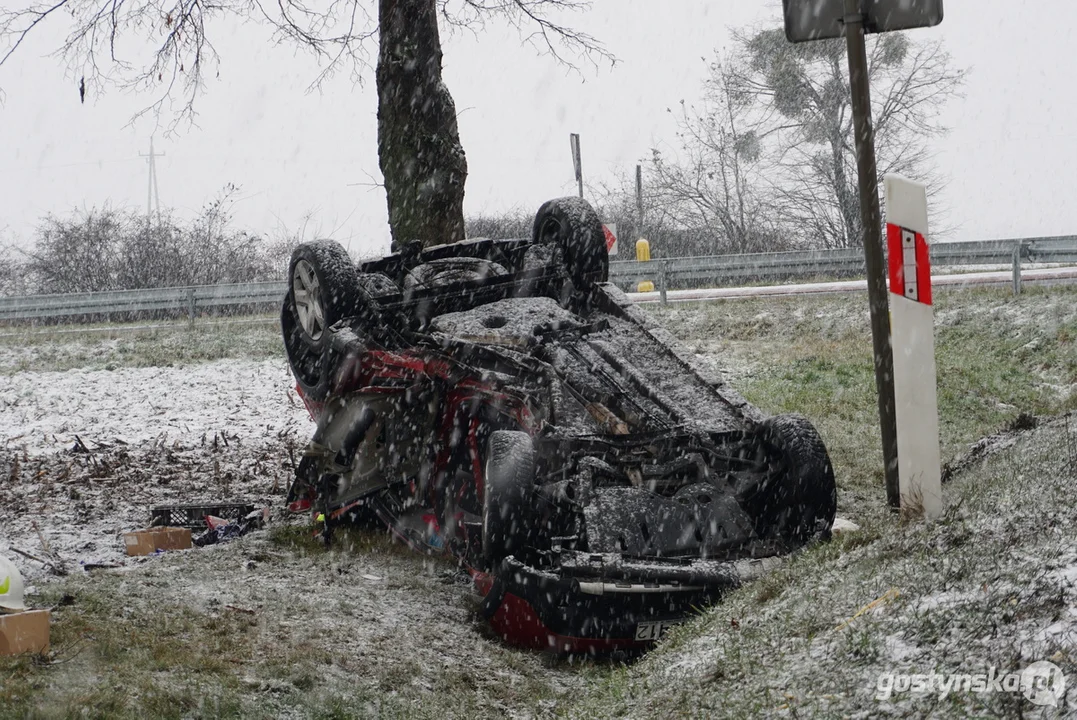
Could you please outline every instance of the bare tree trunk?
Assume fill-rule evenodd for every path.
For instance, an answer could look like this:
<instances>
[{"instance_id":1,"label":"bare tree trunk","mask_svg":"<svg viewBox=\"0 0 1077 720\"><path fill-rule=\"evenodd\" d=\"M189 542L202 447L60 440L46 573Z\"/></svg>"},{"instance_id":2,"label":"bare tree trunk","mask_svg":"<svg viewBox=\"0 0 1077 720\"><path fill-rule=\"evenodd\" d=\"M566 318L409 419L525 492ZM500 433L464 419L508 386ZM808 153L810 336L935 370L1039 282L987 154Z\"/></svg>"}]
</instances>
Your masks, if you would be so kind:
<instances>
[{"instance_id":1,"label":"bare tree trunk","mask_svg":"<svg viewBox=\"0 0 1077 720\"><path fill-rule=\"evenodd\" d=\"M442 53L437 22L436 0L379 0L380 50L376 72L376 81L379 98L378 121L379 162L384 178L394 250L410 240L420 240L423 247L464 240L463 198L467 167L464 151L460 143L454 102L442 79Z\"/></svg>"},{"instance_id":2,"label":"bare tree trunk","mask_svg":"<svg viewBox=\"0 0 1077 720\"><path fill-rule=\"evenodd\" d=\"M849 247L861 244L860 227L860 215L859 195L853 193L846 174L844 164L843 137L835 131L830 140L835 194L844 227L845 238L841 243L841 247ZM835 122L835 128L839 127Z\"/></svg>"}]
</instances>

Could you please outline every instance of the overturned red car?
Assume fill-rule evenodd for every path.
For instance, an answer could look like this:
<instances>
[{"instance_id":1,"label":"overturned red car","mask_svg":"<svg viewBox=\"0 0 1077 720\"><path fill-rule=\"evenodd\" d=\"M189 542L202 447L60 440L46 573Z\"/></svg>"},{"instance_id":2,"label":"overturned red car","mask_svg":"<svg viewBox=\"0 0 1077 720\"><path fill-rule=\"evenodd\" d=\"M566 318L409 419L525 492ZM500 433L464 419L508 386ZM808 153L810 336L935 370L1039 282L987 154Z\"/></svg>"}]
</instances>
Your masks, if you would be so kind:
<instances>
[{"instance_id":1,"label":"overturned red car","mask_svg":"<svg viewBox=\"0 0 1077 720\"><path fill-rule=\"evenodd\" d=\"M562 198L545 203L536 215L531 239L468 241L422 249L414 243L385 258L354 264L338 244L323 241L301 245L292 255L281 319L286 351L300 393L317 424L288 495L292 509L324 513L326 543L335 525L354 514L374 515L416 549L453 554L469 570L482 597L482 612L507 642L565 653L643 650L668 628L764 570L781 555L829 534L837 505L834 475L824 444L810 422L797 415L766 416L694 359L607 280L609 263L601 222L583 199Z\"/></svg>"}]
</instances>

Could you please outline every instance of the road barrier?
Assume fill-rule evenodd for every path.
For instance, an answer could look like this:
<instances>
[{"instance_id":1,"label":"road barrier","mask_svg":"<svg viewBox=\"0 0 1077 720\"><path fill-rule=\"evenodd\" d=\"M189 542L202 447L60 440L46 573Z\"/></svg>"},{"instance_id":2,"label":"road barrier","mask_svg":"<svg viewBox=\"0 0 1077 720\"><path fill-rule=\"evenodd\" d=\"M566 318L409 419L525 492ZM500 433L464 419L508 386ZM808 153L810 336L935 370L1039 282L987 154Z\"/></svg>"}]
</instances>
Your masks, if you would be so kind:
<instances>
[{"instance_id":1,"label":"road barrier","mask_svg":"<svg viewBox=\"0 0 1077 720\"><path fill-rule=\"evenodd\" d=\"M105 317L157 311L186 317L193 322L203 311L245 305L280 304L286 290L285 282L261 282L214 285L81 293L21 296L0 298L0 320L32 320L91 315Z\"/></svg>"},{"instance_id":2,"label":"road barrier","mask_svg":"<svg viewBox=\"0 0 1077 720\"><path fill-rule=\"evenodd\" d=\"M634 291L641 280L653 281L663 303L668 289L731 286L762 280L772 281L827 277L856 277L864 274L863 250L854 248L841 249L652 259L648 261L616 261L610 263L609 280ZM242 305L267 307L279 304L286 290L285 282L247 283L67 294L0 297L0 321L42 320L84 316L98 317L107 321L148 312L157 312L186 317L191 323L204 314ZM1077 264L1077 236L1061 236L986 241L935 243L930 248L933 267L988 265L1012 265L1012 283L1015 294L1021 291L1022 265L1026 263L1072 265Z\"/></svg>"},{"instance_id":3,"label":"road barrier","mask_svg":"<svg viewBox=\"0 0 1077 720\"><path fill-rule=\"evenodd\" d=\"M664 295L669 288L720 287L761 280L786 280L812 278L863 277L865 270L864 252L856 247L830 250L818 250L654 259L648 262L617 261L610 264L610 280L624 286L631 285L642 280L654 280L657 290ZM1077 236L1059 236L987 241L935 243L929 248L933 267L992 265L1011 265L1014 292L1019 294L1021 287L1021 269L1023 263L1077 264Z\"/></svg>"}]
</instances>

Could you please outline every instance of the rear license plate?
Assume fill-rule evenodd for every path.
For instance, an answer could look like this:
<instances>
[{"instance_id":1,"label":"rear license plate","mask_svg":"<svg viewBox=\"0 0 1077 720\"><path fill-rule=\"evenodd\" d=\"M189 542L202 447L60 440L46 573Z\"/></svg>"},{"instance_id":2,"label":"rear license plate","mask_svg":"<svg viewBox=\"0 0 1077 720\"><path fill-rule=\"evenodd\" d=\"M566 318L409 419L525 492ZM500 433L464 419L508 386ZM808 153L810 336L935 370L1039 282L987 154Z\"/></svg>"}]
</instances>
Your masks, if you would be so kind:
<instances>
[{"instance_id":1,"label":"rear license plate","mask_svg":"<svg viewBox=\"0 0 1077 720\"><path fill-rule=\"evenodd\" d=\"M635 638L636 641L656 641L668 630L684 621L678 620L671 620L669 621L662 621L644 622L638 623L636 627Z\"/></svg>"}]
</instances>

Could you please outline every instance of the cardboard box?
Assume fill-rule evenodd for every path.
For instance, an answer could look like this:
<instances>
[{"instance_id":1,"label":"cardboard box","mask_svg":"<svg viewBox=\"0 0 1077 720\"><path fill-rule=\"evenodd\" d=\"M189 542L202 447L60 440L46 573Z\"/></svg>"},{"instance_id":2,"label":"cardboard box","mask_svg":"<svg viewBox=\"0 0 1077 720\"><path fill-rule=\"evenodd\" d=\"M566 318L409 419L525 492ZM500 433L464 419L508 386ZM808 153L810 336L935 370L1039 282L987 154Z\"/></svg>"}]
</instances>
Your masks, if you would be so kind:
<instances>
[{"instance_id":1,"label":"cardboard box","mask_svg":"<svg viewBox=\"0 0 1077 720\"><path fill-rule=\"evenodd\" d=\"M192 532L189 528L169 527L157 529L156 537L157 541L156 546L158 550L179 550L192 548Z\"/></svg>"},{"instance_id":2,"label":"cardboard box","mask_svg":"<svg viewBox=\"0 0 1077 720\"><path fill-rule=\"evenodd\" d=\"M7 614L0 614L0 655L16 655L24 653L46 653L49 648L50 626L50 612L46 610L36 610Z\"/></svg>"},{"instance_id":3,"label":"cardboard box","mask_svg":"<svg viewBox=\"0 0 1077 720\"><path fill-rule=\"evenodd\" d=\"M124 534L125 551L128 556L148 555L158 550L172 550L187 549L192 547L191 530L186 528L163 527L141 530Z\"/></svg>"}]
</instances>

